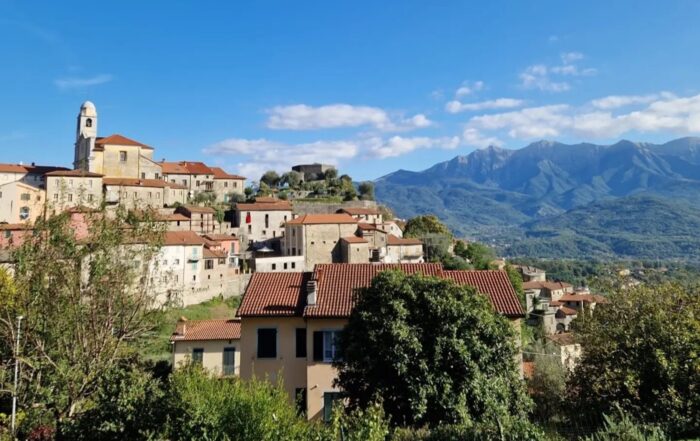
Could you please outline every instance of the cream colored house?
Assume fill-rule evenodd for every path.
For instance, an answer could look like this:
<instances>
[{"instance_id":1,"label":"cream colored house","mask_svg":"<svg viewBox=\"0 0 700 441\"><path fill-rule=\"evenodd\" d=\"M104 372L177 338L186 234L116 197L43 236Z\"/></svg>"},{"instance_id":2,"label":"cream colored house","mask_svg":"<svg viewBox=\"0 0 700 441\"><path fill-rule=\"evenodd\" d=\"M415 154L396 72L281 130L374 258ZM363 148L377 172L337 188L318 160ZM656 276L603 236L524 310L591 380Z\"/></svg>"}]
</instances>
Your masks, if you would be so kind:
<instances>
[{"instance_id":1,"label":"cream colored house","mask_svg":"<svg viewBox=\"0 0 700 441\"><path fill-rule=\"evenodd\" d=\"M43 212L45 204L45 190L25 183L21 181L15 181L0 186L0 222L6 222L11 224L20 223L33 223Z\"/></svg>"},{"instance_id":2,"label":"cream colored house","mask_svg":"<svg viewBox=\"0 0 700 441\"><path fill-rule=\"evenodd\" d=\"M326 264L316 265L314 272L294 273L254 273L243 298L237 315L241 318L241 377L246 380L253 377L274 380L282 373L290 401L297 402L310 420L329 419L332 402L338 398L340 391L333 384L337 374L331 363L337 355L336 337L345 326L353 307L353 292L358 288L367 286L381 270L399 269L407 273L419 273L452 279L458 283L473 286L480 292L488 296L496 310L510 319L519 336L520 320L524 315L519 302L505 271L444 271L440 264L425 263L420 264Z\"/></svg>"},{"instance_id":3,"label":"cream colored house","mask_svg":"<svg viewBox=\"0 0 700 441\"><path fill-rule=\"evenodd\" d=\"M148 179L114 178L103 178L105 193L105 201L109 204L118 204L128 209L137 209L160 208L178 203L183 204L186 200L186 188L177 184L172 184L159 179Z\"/></svg>"},{"instance_id":4,"label":"cream colored house","mask_svg":"<svg viewBox=\"0 0 700 441\"><path fill-rule=\"evenodd\" d=\"M284 223L293 219L292 206L288 201L270 198L259 198L253 203L238 203L234 205L234 216L233 227L238 229L238 236L241 240L241 246L257 249L263 246L267 246L281 252L280 241L285 231Z\"/></svg>"},{"instance_id":5,"label":"cream colored house","mask_svg":"<svg viewBox=\"0 0 700 441\"><path fill-rule=\"evenodd\" d=\"M227 203L233 201L233 194L243 195L245 187L245 177L230 174L218 167L211 167L201 162L190 161L168 162L164 161L159 163L162 169L164 179L169 182L179 184L187 187L190 199L201 193L211 193L215 198L215 202Z\"/></svg>"},{"instance_id":6,"label":"cream colored house","mask_svg":"<svg viewBox=\"0 0 700 441\"><path fill-rule=\"evenodd\" d=\"M381 213L377 208L366 207L362 207L354 208L348 207L337 210L337 213L342 213L347 214L351 216L361 222L372 224L383 224L383 217Z\"/></svg>"},{"instance_id":7,"label":"cream colored house","mask_svg":"<svg viewBox=\"0 0 700 441\"><path fill-rule=\"evenodd\" d=\"M244 195L245 187L245 178L242 176L229 174L221 168L217 167L209 167L213 170L214 183L213 190L216 196L216 202L225 203L230 203L235 201L235 195L242 196Z\"/></svg>"},{"instance_id":8,"label":"cream colored house","mask_svg":"<svg viewBox=\"0 0 700 441\"><path fill-rule=\"evenodd\" d=\"M285 222L284 255L293 256L303 255L305 259L305 267L310 268L319 263L343 262L343 250L340 242L342 238L354 236L357 229L358 220L344 213L341 214L307 214Z\"/></svg>"},{"instance_id":9,"label":"cream colored house","mask_svg":"<svg viewBox=\"0 0 700 441\"><path fill-rule=\"evenodd\" d=\"M386 256L384 260L387 263L419 263L423 262L423 244L419 239L411 238L403 238L397 237L391 234L387 234L387 249Z\"/></svg>"},{"instance_id":10,"label":"cream colored house","mask_svg":"<svg viewBox=\"0 0 700 441\"><path fill-rule=\"evenodd\" d=\"M77 207L98 208L102 202L103 198L103 186L102 175L82 170L60 170L45 174L47 199L49 208L54 212L61 212L67 209Z\"/></svg>"},{"instance_id":11,"label":"cream colored house","mask_svg":"<svg viewBox=\"0 0 700 441\"><path fill-rule=\"evenodd\" d=\"M580 344L576 342L573 334L569 332L548 336L547 339L554 343L557 349L561 365L570 372L573 372L582 355L582 349Z\"/></svg>"},{"instance_id":12,"label":"cream colored house","mask_svg":"<svg viewBox=\"0 0 700 441\"><path fill-rule=\"evenodd\" d=\"M178 321L176 329L170 340L172 345L173 365L176 368L188 363L199 364L205 369L217 375L224 376L238 376L240 372L240 350L241 324L239 319L218 319L192 321L182 318Z\"/></svg>"},{"instance_id":13,"label":"cream colored house","mask_svg":"<svg viewBox=\"0 0 700 441\"><path fill-rule=\"evenodd\" d=\"M202 234L220 233L222 230L222 226L215 217L216 211L212 208L193 205L184 205L177 208L175 212L183 215L189 219L190 226L189 230ZM167 184L171 186L176 184Z\"/></svg>"}]
</instances>

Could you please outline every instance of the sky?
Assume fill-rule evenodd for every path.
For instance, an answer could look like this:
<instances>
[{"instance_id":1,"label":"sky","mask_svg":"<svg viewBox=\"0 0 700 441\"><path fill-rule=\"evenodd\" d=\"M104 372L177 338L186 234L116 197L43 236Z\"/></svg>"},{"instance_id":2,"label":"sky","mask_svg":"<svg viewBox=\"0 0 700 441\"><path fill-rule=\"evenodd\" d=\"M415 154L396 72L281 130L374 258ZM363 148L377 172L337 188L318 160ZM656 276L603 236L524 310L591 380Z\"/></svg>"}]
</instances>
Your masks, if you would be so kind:
<instances>
[{"instance_id":1,"label":"sky","mask_svg":"<svg viewBox=\"0 0 700 441\"><path fill-rule=\"evenodd\" d=\"M90 99L97 107L99 136L118 133L155 147L155 159L204 161L255 180L268 168L283 172L296 163L320 162L334 164L357 180L374 179L398 169L422 170L433 164L490 145L517 149L540 139L607 144L622 139L657 142L700 133L700 1L546 1L390 1L137 1L101 2L0 0L0 163L30 162L71 166L77 114L82 102Z\"/></svg>"}]
</instances>

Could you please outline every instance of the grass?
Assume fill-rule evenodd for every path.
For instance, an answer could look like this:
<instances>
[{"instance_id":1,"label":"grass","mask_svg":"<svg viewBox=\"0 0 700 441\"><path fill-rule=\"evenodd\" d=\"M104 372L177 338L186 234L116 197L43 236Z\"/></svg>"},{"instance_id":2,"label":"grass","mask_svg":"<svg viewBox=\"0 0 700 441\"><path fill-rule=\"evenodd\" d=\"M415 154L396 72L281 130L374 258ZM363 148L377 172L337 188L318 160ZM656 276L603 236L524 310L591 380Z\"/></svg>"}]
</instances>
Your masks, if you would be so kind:
<instances>
[{"instance_id":1,"label":"grass","mask_svg":"<svg viewBox=\"0 0 700 441\"><path fill-rule=\"evenodd\" d=\"M171 351L170 338L176 326L177 320L183 316L189 320L195 320L229 318L233 317L240 301L240 297L233 297L225 300L219 297L202 303L181 308L172 308L158 312L156 328L150 332L138 342L137 348L143 359L151 362L170 361L171 357Z\"/></svg>"}]
</instances>

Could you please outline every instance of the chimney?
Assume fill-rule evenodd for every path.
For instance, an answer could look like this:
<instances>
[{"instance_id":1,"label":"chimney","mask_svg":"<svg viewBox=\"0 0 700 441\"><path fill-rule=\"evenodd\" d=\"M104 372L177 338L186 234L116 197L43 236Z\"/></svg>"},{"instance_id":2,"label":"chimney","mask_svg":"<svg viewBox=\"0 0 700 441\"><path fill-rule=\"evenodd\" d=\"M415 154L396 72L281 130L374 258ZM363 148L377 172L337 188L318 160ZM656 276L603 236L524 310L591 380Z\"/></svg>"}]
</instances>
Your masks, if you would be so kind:
<instances>
[{"instance_id":1,"label":"chimney","mask_svg":"<svg viewBox=\"0 0 700 441\"><path fill-rule=\"evenodd\" d=\"M307 283L307 305L311 306L316 305L317 295L317 284L316 280L309 280Z\"/></svg>"},{"instance_id":2,"label":"chimney","mask_svg":"<svg viewBox=\"0 0 700 441\"><path fill-rule=\"evenodd\" d=\"M186 330L187 326L186 321L187 323L187 318L183 316L181 316L178 320L178 325L177 327L180 335L185 336L186 334Z\"/></svg>"}]
</instances>

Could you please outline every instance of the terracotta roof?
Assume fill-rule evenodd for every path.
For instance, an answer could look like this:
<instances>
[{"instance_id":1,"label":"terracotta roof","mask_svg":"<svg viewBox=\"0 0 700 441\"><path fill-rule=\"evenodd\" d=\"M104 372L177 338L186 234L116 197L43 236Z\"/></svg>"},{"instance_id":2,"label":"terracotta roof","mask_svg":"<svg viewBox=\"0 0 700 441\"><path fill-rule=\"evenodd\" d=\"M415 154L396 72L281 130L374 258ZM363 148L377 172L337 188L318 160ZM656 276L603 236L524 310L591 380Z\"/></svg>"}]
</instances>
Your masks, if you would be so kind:
<instances>
[{"instance_id":1,"label":"terracotta roof","mask_svg":"<svg viewBox=\"0 0 700 441\"><path fill-rule=\"evenodd\" d=\"M572 285L567 283L561 282L552 282L546 281L548 282L538 281L523 282L523 289L538 289L559 290L568 288L572 288Z\"/></svg>"},{"instance_id":2,"label":"terracotta roof","mask_svg":"<svg viewBox=\"0 0 700 441\"><path fill-rule=\"evenodd\" d=\"M488 296L496 311L504 315L511 317L522 317L524 314L519 300L506 272L502 270L458 270L456 271L444 271L444 277L449 278L462 285L467 285L475 288L481 293Z\"/></svg>"},{"instance_id":3,"label":"terracotta roof","mask_svg":"<svg viewBox=\"0 0 700 441\"><path fill-rule=\"evenodd\" d=\"M185 187L178 184L170 183L166 181L158 179L146 179L124 178L103 178L103 184L109 186L137 187L158 188L187 189Z\"/></svg>"},{"instance_id":4,"label":"terracotta roof","mask_svg":"<svg viewBox=\"0 0 700 441\"><path fill-rule=\"evenodd\" d=\"M161 166L161 170L164 175L171 174L189 174L189 173L186 167L183 163L161 161L163 162L157 163Z\"/></svg>"},{"instance_id":5,"label":"terracotta roof","mask_svg":"<svg viewBox=\"0 0 700 441\"><path fill-rule=\"evenodd\" d=\"M578 314L578 311L574 309L564 306L562 306L557 310L556 315L558 317L576 315Z\"/></svg>"},{"instance_id":6,"label":"terracotta roof","mask_svg":"<svg viewBox=\"0 0 700 441\"><path fill-rule=\"evenodd\" d=\"M266 196L256 196L255 198L255 202L260 203L274 203L284 201L282 200L274 197Z\"/></svg>"},{"instance_id":7,"label":"terracotta roof","mask_svg":"<svg viewBox=\"0 0 700 441\"><path fill-rule=\"evenodd\" d=\"M411 238L400 238L390 233L387 237L387 245L391 246L412 245L422 245L422 243L419 239Z\"/></svg>"},{"instance_id":8,"label":"terracotta roof","mask_svg":"<svg viewBox=\"0 0 700 441\"><path fill-rule=\"evenodd\" d=\"M365 239L361 237L355 236L349 236L345 237L342 237L341 240L346 242L349 243L361 244L362 243L367 243L369 242Z\"/></svg>"},{"instance_id":9,"label":"terracotta roof","mask_svg":"<svg viewBox=\"0 0 700 441\"><path fill-rule=\"evenodd\" d=\"M164 245L174 246L179 245L204 245L205 241L199 236L195 233L191 231L180 231L178 232L165 232L164 237Z\"/></svg>"},{"instance_id":10,"label":"terracotta roof","mask_svg":"<svg viewBox=\"0 0 700 441\"><path fill-rule=\"evenodd\" d=\"M161 214L156 216L156 219L162 221L188 221L191 219L186 216L180 213L172 213L170 214Z\"/></svg>"},{"instance_id":11,"label":"terracotta roof","mask_svg":"<svg viewBox=\"0 0 700 441\"><path fill-rule=\"evenodd\" d=\"M257 201L253 203L237 203L234 208L239 211L292 211L292 206L290 202L281 200L275 200L275 202L259 202Z\"/></svg>"},{"instance_id":12,"label":"terracotta roof","mask_svg":"<svg viewBox=\"0 0 700 441\"><path fill-rule=\"evenodd\" d=\"M381 229L378 225L360 222L359 221L358 226L361 230L374 231L379 231L385 233L386 233L386 231Z\"/></svg>"},{"instance_id":13,"label":"terracotta roof","mask_svg":"<svg viewBox=\"0 0 700 441\"><path fill-rule=\"evenodd\" d=\"M204 237L211 240L216 241L236 241L239 239L236 237L231 235L221 234L217 234L211 233L213 234L206 234Z\"/></svg>"},{"instance_id":14,"label":"terracotta roof","mask_svg":"<svg viewBox=\"0 0 700 441\"><path fill-rule=\"evenodd\" d=\"M245 177L237 175L230 174L223 170L222 168L218 167L210 167L213 172L214 178L215 179L228 179L245 180Z\"/></svg>"},{"instance_id":15,"label":"terracotta roof","mask_svg":"<svg viewBox=\"0 0 700 441\"><path fill-rule=\"evenodd\" d=\"M14 164L0 164L0 172L5 173L27 173L27 169L24 165Z\"/></svg>"},{"instance_id":16,"label":"terracotta roof","mask_svg":"<svg viewBox=\"0 0 700 441\"><path fill-rule=\"evenodd\" d=\"M306 272L272 273L256 272L252 276L238 310L238 315L242 317L271 316L301 316L306 294L306 284L311 278L312 273Z\"/></svg>"},{"instance_id":17,"label":"terracotta roof","mask_svg":"<svg viewBox=\"0 0 700 441\"><path fill-rule=\"evenodd\" d=\"M216 340L239 340L241 337L241 324L239 319L212 319L208 320L199 320L195 321L185 320L179 320L176 329L169 340L173 341L193 341Z\"/></svg>"},{"instance_id":18,"label":"terracotta roof","mask_svg":"<svg viewBox=\"0 0 700 441\"><path fill-rule=\"evenodd\" d=\"M568 332L564 333L556 334L545 337L549 340L561 346L575 344L575 339L573 333Z\"/></svg>"},{"instance_id":19,"label":"terracotta roof","mask_svg":"<svg viewBox=\"0 0 700 441\"><path fill-rule=\"evenodd\" d=\"M107 145L132 146L137 146L148 149L152 150L153 148L149 146L137 141L118 134L114 134L106 137L98 137L95 142L96 145Z\"/></svg>"},{"instance_id":20,"label":"terracotta roof","mask_svg":"<svg viewBox=\"0 0 700 441\"><path fill-rule=\"evenodd\" d=\"M441 264L428 263L414 264L366 264L316 264L313 279L317 281L317 301L315 306L305 306L304 317L349 317L354 303L354 294L357 288L370 286L371 281L379 272L394 269L399 269L407 274L420 273L427 275L439 275L442 269Z\"/></svg>"},{"instance_id":21,"label":"terracotta roof","mask_svg":"<svg viewBox=\"0 0 700 441\"><path fill-rule=\"evenodd\" d=\"M68 177L92 177L96 178L99 177L103 177L104 175L83 170L58 170L46 173L45 172L45 176Z\"/></svg>"},{"instance_id":22,"label":"terracotta roof","mask_svg":"<svg viewBox=\"0 0 700 441\"><path fill-rule=\"evenodd\" d=\"M203 254L204 258L212 259L215 258L225 258L227 257L227 253L225 251L221 251L208 248L204 248Z\"/></svg>"},{"instance_id":23,"label":"terracotta roof","mask_svg":"<svg viewBox=\"0 0 700 441\"><path fill-rule=\"evenodd\" d=\"M0 230L31 230L33 229L31 225L27 224L17 223L12 224L6 223L0 223Z\"/></svg>"},{"instance_id":24,"label":"terracotta roof","mask_svg":"<svg viewBox=\"0 0 700 441\"><path fill-rule=\"evenodd\" d=\"M347 214L306 214L286 222L290 225L303 225L326 224L356 224L358 220Z\"/></svg>"},{"instance_id":25,"label":"terracotta roof","mask_svg":"<svg viewBox=\"0 0 700 441\"><path fill-rule=\"evenodd\" d=\"M560 301L553 300L548 302L550 306L561 306L564 304Z\"/></svg>"},{"instance_id":26,"label":"terracotta roof","mask_svg":"<svg viewBox=\"0 0 700 441\"><path fill-rule=\"evenodd\" d=\"M562 302L574 302L597 303L607 303L607 299L603 296L591 294L564 294L559 300Z\"/></svg>"},{"instance_id":27,"label":"terracotta roof","mask_svg":"<svg viewBox=\"0 0 700 441\"><path fill-rule=\"evenodd\" d=\"M23 173L36 174L43 175L50 172L59 171L65 171L70 170L64 167L51 166L33 165L18 164L0 163L0 172L5 173Z\"/></svg>"},{"instance_id":28,"label":"terracotta roof","mask_svg":"<svg viewBox=\"0 0 700 441\"><path fill-rule=\"evenodd\" d=\"M364 208L360 207L356 208L352 208L342 208L336 211L336 213L346 213L353 216L356 215L376 215L380 214L379 210L375 208Z\"/></svg>"},{"instance_id":29,"label":"terracotta roof","mask_svg":"<svg viewBox=\"0 0 700 441\"><path fill-rule=\"evenodd\" d=\"M214 213L217 211L210 207L206 207L191 205L184 205L181 207L191 213Z\"/></svg>"}]
</instances>

